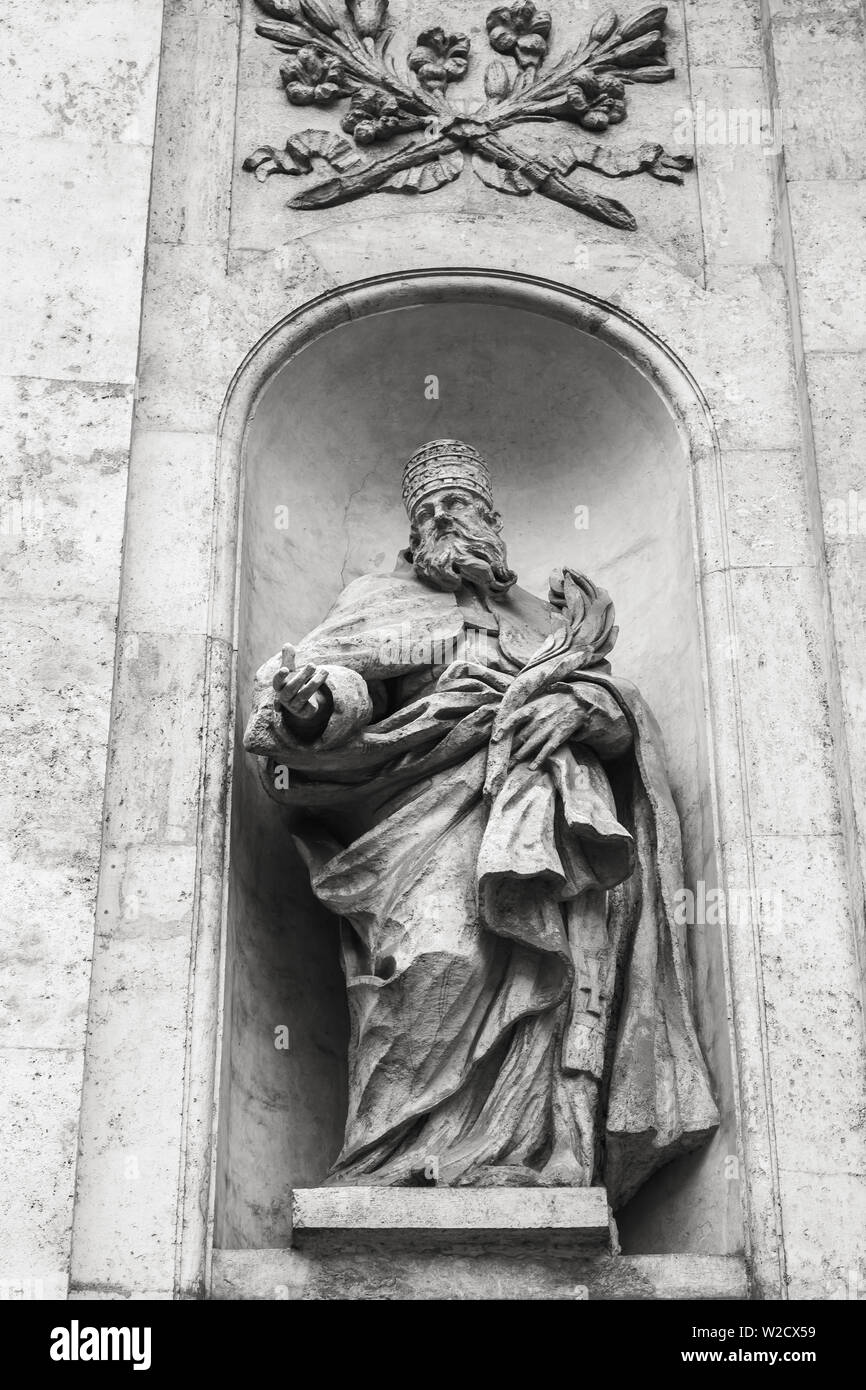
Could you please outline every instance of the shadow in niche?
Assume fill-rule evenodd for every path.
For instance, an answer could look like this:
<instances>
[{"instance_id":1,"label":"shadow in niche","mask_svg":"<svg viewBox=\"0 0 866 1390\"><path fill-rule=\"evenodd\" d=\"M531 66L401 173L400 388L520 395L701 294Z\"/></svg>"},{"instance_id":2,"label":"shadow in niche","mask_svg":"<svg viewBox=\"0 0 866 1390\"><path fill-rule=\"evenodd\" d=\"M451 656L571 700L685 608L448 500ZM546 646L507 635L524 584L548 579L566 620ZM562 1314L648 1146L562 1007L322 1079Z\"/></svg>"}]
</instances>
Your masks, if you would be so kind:
<instances>
[{"instance_id":1,"label":"shadow in niche","mask_svg":"<svg viewBox=\"0 0 866 1390\"><path fill-rule=\"evenodd\" d=\"M369 315L328 332L278 370L257 402L246 436L238 643L238 700L233 792L226 1017L218 1163L216 1245L224 1247L274 1247L289 1243L289 1189L321 1183L340 1146L346 1106L347 1015L334 918L316 902L290 836L289 814L268 800L240 743L256 668L288 641L296 642L321 620L343 586L360 574L391 569L408 529L400 498L401 465L418 444L439 436L463 437L489 460L511 560L525 589L546 596L548 574L555 565L574 564L612 592L621 631L612 666L641 686L661 725L684 832L687 884L716 883L688 466L682 441L663 399L629 361L587 333L526 310L475 304L446 303ZM738 1185L726 1156L736 1152L721 933L712 927L689 932L700 1028L724 1120L712 1144L658 1174L618 1217L623 1248L629 1252L733 1253L742 1248Z\"/></svg>"}]
</instances>

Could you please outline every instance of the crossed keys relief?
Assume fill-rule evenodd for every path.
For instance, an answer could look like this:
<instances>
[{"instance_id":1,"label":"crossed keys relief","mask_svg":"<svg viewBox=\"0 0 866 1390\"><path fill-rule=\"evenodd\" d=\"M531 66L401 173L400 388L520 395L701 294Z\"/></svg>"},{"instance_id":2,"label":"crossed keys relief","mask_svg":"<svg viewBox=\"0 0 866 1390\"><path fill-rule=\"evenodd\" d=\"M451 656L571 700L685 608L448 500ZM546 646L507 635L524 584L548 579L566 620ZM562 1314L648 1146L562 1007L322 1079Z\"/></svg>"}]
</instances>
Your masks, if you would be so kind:
<instances>
[{"instance_id":1,"label":"crossed keys relief","mask_svg":"<svg viewBox=\"0 0 866 1390\"><path fill-rule=\"evenodd\" d=\"M386 0L255 0L267 18L255 29L285 56L279 73L291 104L327 108L348 102L340 123L346 137L329 130L308 129L290 137L282 149L260 146L243 163L261 181L272 175L315 176L324 167L328 175L293 197L288 206L301 210L329 207L377 192L428 193L460 177L468 153L474 173L487 185L508 195L540 194L597 220L625 230L635 230L636 219L622 202L601 194L571 176L581 167L615 180L642 173L680 185L693 157L667 154L660 143L644 143L629 151L604 144L605 134L628 118L628 87L635 83L661 83L676 76L665 51L666 6L648 7L624 21L610 8L597 17L583 43L548 63L553 18L529 0L491 10L486 19L487 41L495 56L484 70L484 101L468 114L449 93L466 75L471 59L471 38L435 27L420 33L403 66L390 53L393 30ZM527 123L564 123L569 134L551 155L521 152L508 141L507 132ZM401 138L399 147L374 159L360 152Z\"/></svg>"}]
</instances>

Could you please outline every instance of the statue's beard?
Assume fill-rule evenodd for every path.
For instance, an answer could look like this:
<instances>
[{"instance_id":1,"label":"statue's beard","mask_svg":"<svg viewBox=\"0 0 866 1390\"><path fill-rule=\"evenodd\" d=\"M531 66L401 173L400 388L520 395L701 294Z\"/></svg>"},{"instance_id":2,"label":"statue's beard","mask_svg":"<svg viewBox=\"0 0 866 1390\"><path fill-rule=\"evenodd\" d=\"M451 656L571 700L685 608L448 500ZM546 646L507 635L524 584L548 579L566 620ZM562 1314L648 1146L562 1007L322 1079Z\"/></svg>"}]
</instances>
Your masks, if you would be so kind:
<instances>
[{"instance_id":1,"label":"statue's beard","mask_svg":"<svg viewBox=\"0 0 866 1390\"><path fill-rule=\"evenodd\" d=\"M456 590L466 581L491 594L505 594L514 584L518 576L508 568L505 545L495 527L479 516L468 525L455 518L450 518L445 522L428 521L413 530L410 540L411 555L414 567L419 576L440 590Z\"/></svg>"}]
</instances>

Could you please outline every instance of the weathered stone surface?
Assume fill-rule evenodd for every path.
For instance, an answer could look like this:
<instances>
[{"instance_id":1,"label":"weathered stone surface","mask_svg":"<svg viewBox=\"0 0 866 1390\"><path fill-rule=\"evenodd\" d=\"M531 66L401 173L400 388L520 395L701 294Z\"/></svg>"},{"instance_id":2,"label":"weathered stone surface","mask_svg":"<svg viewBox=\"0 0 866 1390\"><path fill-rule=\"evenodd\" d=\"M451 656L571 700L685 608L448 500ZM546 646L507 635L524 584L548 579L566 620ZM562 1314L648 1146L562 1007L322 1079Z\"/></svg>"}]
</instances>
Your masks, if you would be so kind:
<instances>
[{"instance_id":1,"label":"weathered stone surface","mask_svg":"<svg viewBox=\"0 0 866 1390\"><path fill-rule=\"evenodd\" d=\"M835 351L808 353L806 359L808 389L822 502L825 508L830 499L844 500L850 489L864 490L862 461L866 453L866 353ZM825 537L829 545L840 539L855 542L866 533L850 531L844 537L834 536L825 526Z\"/></svg>"},{"instance_id":2,"label":"weathered stone surface","mask_svg":"<svg viewBox=\"0 0 866 1390\"><path fill-rule=\"evenodd\" d=\"M5 484L0 510L0 595L12 598L25 595L29 600L77 599L117 606L132 403L132 386L93 382L54 381L28 377L0 377L0 462Z\"/></svg>"},{"instance_id":3,"label":"weathered stone surface","mask_svg":"<svg viewBox=\"0 0 866 1390\"><path fill-rule=\"evenodd\" d=\"M866 1174L866 1067L856 1061L863 1024L858 964L845 886L843 846L839 836L828 836L815 843L802 836L779 836L755 841L756 878L760 886L760 928L770 1056L775 1077L774 1107L780 1165L791 1172L821 1172L828 1175ZM807 858L816 875L815 882L804 876L801 867ZM802 1103L805 1091L811 1096L808 1111Z\"/></svg>"},{"instance_id":4,"label":"weathered stone surface","mask_svg":"<svg viewBox=\"0 0 866 1390\"><path fill-rule=\"evenodd\" d=\"M0 1280L23 1286L35 1297L64 1297L66 1293L83 1054L81 1048L43 1048L32 1046L0 1049L0 1120L5 1138L4 1149L3 1202L0 1211Z\"/></svg>"},{"instance_id":5,"label":"weathered stone surface","mask_svg":"<svg viewBox=\"0 0 866 1390\"><path fill-rule=\"evenodd\" d=\"M790 1172L783 1169L780 1175L780 1186L790 1226L786 1247L789 1293L792 1299L862 1301L866 1272L864 1265L862 1234L866 1220L866 1188L862 1174L826 1174L820 1171ZM833 1222L834 1234L831 1242L826 1240L824 1233L828 1219Z\"/></svg>"},{"instance_id":6,"label":"weathered stone surface","mask_svg":"<svg viewBox=\"0 0 866 1390\"><path fill-rule=\"evenodd\" d=\"M317 1189L295 1189L292 1194L292 1240L294 1246L317 1249L325 1241L341 1243L345 1250L384 1241L398 1249L412 1251L438 1245L453 1248L466 1244L482 1249L489 1245L505 1245L518 1249L529 1246L609 1249L615 1237L604 1188L534 1189L404 1189L331 1186Z\"/></svg>"},{"instance_id":7,"label":"weathered stone surface","mask_svg":"<svg viewBox=\"0 0 866 1390\"><path fill-rule=\"evenodd\" d=\"M130 623L121 627L118 646L114 717L114 728L124 733L111 750L108 775L122 785L137 786L140 797L119 799L106 809L105 842L112 850L145 843L196 843L201 754L202 684L207 665L207 640L200 634L183 632L154 633ZM190 725L196 730L193 738L189 737Z\"/></svg>"},{"instance_id":8,"label":"weathered stone surface","mask_svg":"<svg viewBox=\"0 0 866 1390\"><path fill-rule=\"evenodd\" d=\"M102 884L96 910L100 933L96 946L90 1020L91 1040L86 1060L77 1197L78 1209L93 1214L88 1222L77 1221L71 1267L72 1286L173 1290L176 1254L177 1150L183 1126L183 1076L186 1041L186 1011L174 984L188 974L190 903L183 894L189 871L189 851L166 845L161 856L147 855L140 877L126 876L130 890L116 907L112 882ZM131 1099L127 1112L120 1117L104 1099L119 1085Z\"/></svg>"},{"instance_id":9,"label":"weathered stone surface","mask_svg":"<svg viewBox=\"0 0 866 1390\"><path fill-rule=\"evenodd\" d=\"M204 633L207 629L213 533L214 489L213 482L217 443L215 436L187 431L137 431L130 463L129 504L142 516L142 527L129 538L126 551L127 579L124 591L123 625L127 651L136 633Z\"/></svg>"},{"instance_id":10,"label":"weathered stone surface","mask_svg":"<svg viewBox=\"0 0 866 1390\"><path fill-rule=\"evenodd\" d=\"M772 4L772 44L779 99L778 119L781 129L787 176L790 180L857 179L866 176L866 66L863 62L864 22L861 8L851 0L830 0L822 5Z\"/></svg>"},{"instance_id":11,"label":"weathered stone surface","mask_svg":"<svg viewBox=\"0 0 866 1390\"><path fill-rule=\"evenodd\" d=\"M776 136L760 67L695 66L691 68L692 83L688 111L691 119L680 121L680 128L690 130L694 140L701 199L701 216L706 261L711 285L715 266L764 264L773 259L776 233L771 159L772 144Z\"/></svg>"},{"instance_id":12,"label":"weathered stone surface","mask_svg":"<svg viewBox=\"0 0 866 1390\"><path fill-rule=\"evenodd\" d=\"M760 68L763 58L761 14L761 0L685 0L685 17L692 70L710 65L725 68Z\"/></svg>"},{"instance_id":13,"label":"weathered stone surface","mask_svg":"<svg viewBox=\"0 0 866 1390\"><path fill-rule=\"evenodd\" d=\"M799 449L800 439L795 407L794 375L787 336L785 280L775 266L762 265L754 267L718 264L713 275L713 298L697 286L680 278L672 285L669 267L647 257L633 273L623 277L609 296L616 304L637 306L665 341L678 341L692 368L700 372L701 389L707 397L717 435L723 447L741 450Z\"/></svg>"},{"instance_id":14,"label":"weathered stone surface","mask_svg":"<svg viewBox=\"0 0 866 1390\"><path fill-rule=\"evenodd\" d=\"M862 246L866 237L866 180L812 180L790 184L791 220L795 239L802 319L803 344L806 351L863 351L866 347L866 269L861 258L851 256L851 248Z\"/></svg>"},{"instance_id":15,"label":"weathered stone surface","mask_svg":"<svg viewBox=\"0 0 866 1390\"><path fill-rule=\"evenodd\" d=\"M0 190L0 249L5 267L4 294L7 328L0 350L0 374L129 383L134 379L139 327L138 315L148 199L150 151L141 145L97 144L43 137L26 142L7 136L1 139L3 180ZM46 215L39 240L32 237L32 216L45 188L63 189L62 216ZM128 307L128 313L117 313L119 303ZM98 257L91 253L96 244L101 249Z\"/></svg>"},{"instance_id":16,"label":"weathered stone surface","mask_svg":"<svg viewBox=\"0 0 866 1390\"><path fill-rule=\"evenodd\" d=\"M4 54L2 230L4 346L0 351L0 452L4 484L0 508L0 622L5 683L0 804L6 937L0 1040L3 1044L4 1142L0 1175L3 1199L3 1274L27 1276L43 1297L64 1296L68 1278L82 1070L105 776L133 388L137 353L152 133L163 5L157 0L48 0L38 7L9 0L0 19Z\"/></svg>"},{"instance_id":17,"label":"weathered stone surface","mask_svg":"<svg viewBox=\"0 0 866 1390\"><path fill-rule=\"evenodd\" d=\"M2 964L3 1004L0 1014L0 1040L8 1045L70 1048L83 1045L105 764L114 635L112 610L94 604L42 602L38 613L21 597L0 604L0 658L14 683L15 697L6 703L0 722L0 817L9 828L0 853L7 947Z\"/></svg>"},{"instance_id":18,"label":"weathered stone surface","mask_svg":"<svg viewBox=\"0 0 866 1390\"><path fill-rule=\"evenodd\" d=\"M668 1256L522 1257L518 1265L507 1255L456 1256L450 1253L423 1255L371 1254L361 1263L355 1254L316 1255L310 1252L214 1250L212 1296L217 1299L312 1300L334 1299L413 1300L556 1299L566 1301L622 1299L742 1299L748 1295L744 1262L737 1258L674 1255Z\"/></svg>"},{"instance_id":19,"label":"weathered stone surface","mask_svg":"<svg viewBox=\"0 0 866 1390\"><path fill-rule=\"evenodd\" d=\"M808 514L801 458L795 451L753 451L725 450L721 457L720 471L724 497L724 545L721 533L711 536L702 563L705 574L727 568L736 569L766 566L785 567L810 565L814 554L808 526ZM700 466L710 487L709 474L715 474L716 459L702 460Z\"/></svg>"},{"instance_id":20,"label":"weathered stone surface","mask_svg":"<svg viewBox=\"0 0 866 1390\"><path fill-rule=\"evenodd\" d=\"M753 835L773 835L784 825L786 833L824 834L839 830L839 802L834 786L832 741L827 710L821 632L820 600L814 573L806 569L746 569L734 575L734 600L737 629L736 660L742 692L743 741L745 756L752 773L751 821ZM794 652L799 660L799 678L795 683L785 678ZM769 645L763 615L774 612L774 642ZM793 743L789 732L794 728L802 729L802 737Z\"/></svg>"},{"instance_id":21,"label":"weathered stone surface","mask_svg":"<svg viewBox=\"0 0 866 1390\"><path fill-rule=\"evenodd\" d=\"M154 154L150 241L218 246L227 239L231 199L235 109L233 100L236 78L239 13L235 4L195 4L176 8L166 29L161 59L161 89Z\"/></svg>"},{"instance_id":22,"label":"weathered stone surface","mask_svg":"<svg viewBox=\"0 0 866 1390\"><path fill-rule=\"evenodd\" d=\"M3 133L101 143L109 139L127 145L151 145L162 17L162 0L43 0L36 16L28 0L6 0L0 24L15 60L4 63L4 99L0 128Z\"/></svg>"}]
</instances>

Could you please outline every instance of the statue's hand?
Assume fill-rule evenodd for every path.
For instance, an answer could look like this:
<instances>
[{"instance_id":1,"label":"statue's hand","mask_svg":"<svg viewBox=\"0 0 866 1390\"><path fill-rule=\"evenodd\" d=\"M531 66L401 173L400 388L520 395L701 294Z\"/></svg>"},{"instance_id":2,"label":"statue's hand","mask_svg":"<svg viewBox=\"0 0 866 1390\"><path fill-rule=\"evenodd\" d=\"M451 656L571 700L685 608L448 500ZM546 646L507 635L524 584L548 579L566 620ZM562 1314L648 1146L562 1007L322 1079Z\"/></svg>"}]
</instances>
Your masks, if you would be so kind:
<instances>
[{"instance_id":1,"label":"statue's hand","mask_svg":"<svg viewBox=\"0 0 866 1390\"><path fill-rule=\"evenodd\" d=\"M329 704L327 694L327 671L322 668L306 664L299 670L295 670L295 650L288 644L283 648L282 657L283 665L278 669L273 679L275 705L282 707L292 719L302 723L311 722L321 718L322 712Z\"/></svg>"},{"instance_id":2,"label":"statue's hand","mask_svg":"<svg viewBox=\"0 0 866 1390\"><path fill-rule=\"evenodd\" d=\"M501 734L513 733L512 762L530 761L531 770L538 770L547 758L578 732L586 717L584 712L572 696L566 693L556 693L535 698L506 718L501 727Z\"/></svg>"}]
</instances>

